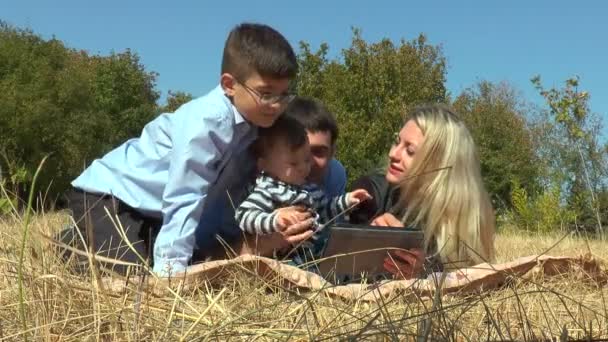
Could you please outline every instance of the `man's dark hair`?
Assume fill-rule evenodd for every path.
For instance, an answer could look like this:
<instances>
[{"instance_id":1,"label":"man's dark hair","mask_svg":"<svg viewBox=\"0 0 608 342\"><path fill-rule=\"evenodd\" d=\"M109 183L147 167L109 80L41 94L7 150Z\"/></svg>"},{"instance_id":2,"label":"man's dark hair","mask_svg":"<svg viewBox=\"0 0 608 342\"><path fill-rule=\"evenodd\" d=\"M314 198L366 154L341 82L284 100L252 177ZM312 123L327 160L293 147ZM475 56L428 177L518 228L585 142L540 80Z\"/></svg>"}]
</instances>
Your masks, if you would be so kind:
<instances>
[{"instance_id":1,"label":"man's dark hair","mask_svg":"<svg viewBox=\"0 0 608 342\"><path fill-rule=\"evenodd\" d=\"M294 51L286 39L276 30L266 25L250 23L242 23L234 28L230 33L225 44L223 55L221 73L230 73L240 81L244 82L252 73L257 72L260 76L278 79L284 78L293 79L297 73L298 66Z\"/></svg>"},{"instance_id":2,"label":"man's dark hair","mask_svg":"<svg viewBox=\"0 0 608 342\"><path fill-rule=\"evenodd\" d=\"M283 115L292 117L299 121L304 126L306 130L314 133L319 132L329 132L331 135L331 141L333 146L338 138L338 129L336 120L333 114L320 102L310 98L300 97L296 97L289 105L286 109Z\"/></svg>"},{"instance_id":3,"label":"man's dark hair","mask_svg":"<svg viewBox=\"0 0 608 342\"><path fill-rule=\"evenodd\" d=\"M306 129L299 121L292 117L281 115L274 123L272 126L264 128L259 128L258 133L258 138L254 146L254 152L257 157L263 156L273 145L280 144L286 144L293 151L305 145L308 140Z\"/></svg>"}]
</instances>

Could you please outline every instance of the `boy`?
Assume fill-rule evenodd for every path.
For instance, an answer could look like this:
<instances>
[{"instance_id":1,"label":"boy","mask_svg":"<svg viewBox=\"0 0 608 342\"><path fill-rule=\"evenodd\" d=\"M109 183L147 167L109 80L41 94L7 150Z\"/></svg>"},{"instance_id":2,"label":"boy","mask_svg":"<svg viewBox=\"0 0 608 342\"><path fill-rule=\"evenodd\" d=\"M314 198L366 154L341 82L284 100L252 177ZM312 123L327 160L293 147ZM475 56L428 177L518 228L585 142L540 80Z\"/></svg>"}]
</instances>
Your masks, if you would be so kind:
<instances>
[{"instance_id":1,"label":"boy","mask_svg":"<svg viewBox=\"0 0 608 342\"><path fill-rule=\"evenodd\" d=\"M239 207L236 211L235 217L241 229L250 234L264 235L282 231L295 222L290 207L300 205L314 211L318 220L313 227L320 228L335 217L341 215L349 208L370 197L366 190L356 190L341 196L330 198L317 185L306 183L311 169L311 151L306 130L294 117L284 116L277 120L273 126L261 129L259 137L255 147L258 169L261 173L256 180L256 185L252 192ZM322 230L314 236L312 249L317 252L321 250L324 243Z\"/></svg>"},{"instance_id":2,"label":"boy","mask_svg":"<svg viewBox=\"0 0 608 342\"><path fill-rule=\"evenodd\" d=\"M126 142L100 159L94 161L72 184L75 189L71 196L70 206L79 229L87 238L89 245L96 251L105 250L123 261L138 262L137 256L122 243L114 225L102 207L107 207L111 215L117 215L126 231L127 238L132 242L141 241L134 246L137 252L145 257L153 253L153 272L165 276L184 271L191 260L195 243L194 233L202 213L208 189L216 182L231 158L249 146L256 136L256 127L270 127L283 111L293 96L288 93L289 81L296 76L297 62L291 46L280 33L265 25L244 23L234 28L227 38L223 55L220 85L205 96L185 104L172 114L162 114L144 127L141 136ZM126 271L118 266L118 271Z\"/></svg>"}]
</instances>

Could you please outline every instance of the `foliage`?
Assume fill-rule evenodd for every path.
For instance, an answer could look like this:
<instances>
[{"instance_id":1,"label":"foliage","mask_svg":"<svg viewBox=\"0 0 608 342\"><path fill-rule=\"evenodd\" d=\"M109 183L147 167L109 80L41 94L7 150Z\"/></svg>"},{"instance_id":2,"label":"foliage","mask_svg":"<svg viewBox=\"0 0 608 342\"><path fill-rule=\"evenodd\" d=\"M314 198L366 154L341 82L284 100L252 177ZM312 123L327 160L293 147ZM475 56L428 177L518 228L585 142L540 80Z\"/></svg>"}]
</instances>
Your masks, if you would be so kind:
<instances>
[{"instance_id":1,"label":"foliage","mask_svg":"<svg viewBox=\"0 0 608 342\"><path fill-rule=\"evenodd\" d=\"M561 203L561 192L559 186L555 185L534 197L530 197L525 189L521 185L514 181L512 185L511 200L513 207L509 214L511 219L519 228L529 231L546 233L561 228L566 224L573 221L576 215L574 211Z\"/></svg>"},{"instance_id":2,"label":"foliage","mask_svg":"<svg viewBox=\"0 0 608 342\"><path fill-rule=\"evenodd\" d=\"M192 100L193 96L189 93L181 91L174 92L170 90L166 101L166 105L159 107L159 113L172 113L176 111L180 106Z\"/></svg>"},{"instance_id":3,"label":"foliage","mask_svg":"<svg viewBox=\"0 0 608 342\"><path fill-rule=\"evenodd\" d=\"M0 134L2 138L0 150L6 157L2 161L2 170L15 171L14 165L24 168L26 178L17 180L5 175L9 188L21 187L20 194L24 194L39 163L45 155L50 155L49 161L39 180L41 189L51 188L51 195L65 189L70 181L94 158L106 152L119 142L139 133L144 124L154 116L158 95L154 88L156 74L145 71L137 55L128 50L106 56L92 56L83 51L78 51L66 47L57 39L44 40L32 31L17 29L0 22Z\"/></svg>"},{"instance_id":4,"label":"foliage","mask_svg":"<svg viewBox=\"0 0 608 342\"><path fill-rule=\"evenodd\" d=\"M603 233L603 227L602 208L608 207L608 203L601 203L606 197L606 166L608 155L606 151L606 146L602 147L598 140L598 136L601 131L601 121L594 115L590 111L588 103L590 97L588 92L579 90L579 77L574 77L565 81L565 86L559 89L553 88L547 90L542 85L540 77L536 76L531 80L545 100L549 109L545 115L546 121L552 121L552 136L556 140L547 140L552 148L547 149L549 153L542 156L545 164L553 179L558 179L566 190L564 199L577 214L577 220L576 225L584 230L594 230L598 233Z\"/></svg>"},{"instance_id":5,"label":"foliage","mask_svg":"<svg viewBox=\"0 0 608 342\"><path fill-rule=\"evenodd\" d=\"M1 153L0 156L5 162L0 164L0 215L5 215L10 213L14 208L18 208L20 205L20 198L21 192L20 185L24 184L30 179L29 177L28 170L23 166L17 165L8 158L5 153ZM1 166L2 164L6 165L4 172Z\"/></svg>"},{"instance_id":6,"label":"foliage","mask_svg":"<svg viewBox=\"0 0 608 342\"><path fill-rule=\"evenodd\" d=\"M513 88L506 83L495 84L485 81L481 81L473 87L466 89L454 101L453 106L462 117L474 138L478 148L484 181L493 198L495 207L501 209L511 208L511 192L513 183L521 184L527 193L535 194L538 185L537 181L539 170L531 133L525 117L525 108L521 98Z\"/></svg>"}]
</instances>

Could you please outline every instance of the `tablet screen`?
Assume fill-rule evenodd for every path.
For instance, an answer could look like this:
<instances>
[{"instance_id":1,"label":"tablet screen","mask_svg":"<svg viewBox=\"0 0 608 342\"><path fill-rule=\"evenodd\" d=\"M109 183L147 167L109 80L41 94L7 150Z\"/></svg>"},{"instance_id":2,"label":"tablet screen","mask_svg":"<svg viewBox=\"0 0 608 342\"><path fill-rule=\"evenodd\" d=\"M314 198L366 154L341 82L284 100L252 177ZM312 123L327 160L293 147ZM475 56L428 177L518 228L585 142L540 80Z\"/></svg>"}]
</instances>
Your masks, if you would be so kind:
<instances>
[{"instance_id":1,"label":"tablet screen","mask_svg":"<svg viewBox=\"0 0 608 342\"><path fill-rule=\"evenodd\" d=\"M421 231L395 227L383 227L363 225L337 224L331 227L328 240L322 256L322 260L318 264L318 269L322 276L333 283L358 282L364 279L374 281L391 277L383 268L383 261L391 250L400 249L422 248L424 236Z\"/></svg>"}]
</instances>

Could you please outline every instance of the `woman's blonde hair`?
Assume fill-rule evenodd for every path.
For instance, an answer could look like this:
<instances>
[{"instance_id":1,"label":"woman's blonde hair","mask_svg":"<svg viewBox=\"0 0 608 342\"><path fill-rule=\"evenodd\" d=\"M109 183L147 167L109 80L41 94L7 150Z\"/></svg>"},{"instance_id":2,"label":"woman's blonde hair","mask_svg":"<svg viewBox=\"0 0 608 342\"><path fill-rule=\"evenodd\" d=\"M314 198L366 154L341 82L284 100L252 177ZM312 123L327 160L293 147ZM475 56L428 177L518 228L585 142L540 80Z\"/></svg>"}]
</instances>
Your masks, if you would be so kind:
<instances>
[{"instance_id":1,"label":"woman's blonde hair","mask_svg":"<svg viewBox=\"0 0 608 342\"><path fill-rule=\"evenodd\" d=\"M425 244L426 248L434 244L446 267L456 267L492 261L494 254L493 244L495 225L494 212L487 192L482 181L478 156L473 138L461 119L449 107L442 105L427 105L414 108L405 116L405 122L412 121L420 128L424 136L424 141L417 151L407 175L401 182L401 194L400 205L405 207L404 223L421 227L425 233Z\"/></svg>"}]
</instances>

